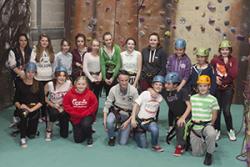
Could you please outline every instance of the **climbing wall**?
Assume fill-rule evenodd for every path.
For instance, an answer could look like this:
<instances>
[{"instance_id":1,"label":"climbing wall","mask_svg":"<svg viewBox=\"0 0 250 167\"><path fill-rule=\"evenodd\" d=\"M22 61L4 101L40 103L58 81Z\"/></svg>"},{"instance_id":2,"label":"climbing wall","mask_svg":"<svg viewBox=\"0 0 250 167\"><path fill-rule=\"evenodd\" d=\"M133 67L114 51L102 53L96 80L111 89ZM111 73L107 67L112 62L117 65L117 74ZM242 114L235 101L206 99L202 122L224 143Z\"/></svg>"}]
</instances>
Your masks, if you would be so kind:
<instances>
[{"instance_id":1,"label":"climbing wall","mask_svg":"<svg viewBox=\"0 0 250 167\"><path fill-rule=\"evenodd\" d=\"M132 0L128 1L120 0L72 0L73 4L71 7L71 28L65 30L71 33L70 37L73 42L73 36L78 32L82 32L87 35L87 39L96 38L102 41L102 34L109 30L114 36L115 42L119 44L124 49L124 43L126 38L132 36L137 40L139 51L148 45L148 35L153 32L159 33L160 37L160 42L169 55L174 52L174 42L176 38L183 38L187 40L187 53L190 57L193 63L195 63L195 57L193 54L194 49L198 47L205 47L211 49L210 60L218 51L218 45L223 38L227 38L233 42L233 54L238 58L239 64L239 75L236 82L236 102L242 101L242 80L246 79L249 56L249 36L250 22L249 18L250 12L250 0L196 0L191 2L184 0L159 0L155 1L149 0Z\"/></svg>"}]
</instances>

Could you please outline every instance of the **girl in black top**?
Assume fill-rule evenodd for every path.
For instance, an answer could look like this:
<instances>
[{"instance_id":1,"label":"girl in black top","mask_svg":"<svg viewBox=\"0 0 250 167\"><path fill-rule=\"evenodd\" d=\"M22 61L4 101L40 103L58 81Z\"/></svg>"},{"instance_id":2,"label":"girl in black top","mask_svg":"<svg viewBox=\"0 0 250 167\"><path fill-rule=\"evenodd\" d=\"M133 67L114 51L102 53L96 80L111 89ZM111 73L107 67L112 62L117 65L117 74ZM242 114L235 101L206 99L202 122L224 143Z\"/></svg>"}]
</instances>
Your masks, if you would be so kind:
<instances>
[{"instance_id":1,"label":"girl in black top","mask_svg":"<svg viewBox=\"0 0 250 167\"><path fill-rule=\"evenodd\" d=\"M20 119L20 139L21 137L20 144L22 148L28 147L27 146L26 137L30 138L34 138L36 134L37 130L39 115L39 110L41 107L44 100L44 92L42 87L39 83L38 81L34 80L34 76L36 72L36 64L34 63L28 63L25 67L25 74L23 80L21 80L17 81L17 85L14 100L18 115Z\"/></svg>"}]
</instances>

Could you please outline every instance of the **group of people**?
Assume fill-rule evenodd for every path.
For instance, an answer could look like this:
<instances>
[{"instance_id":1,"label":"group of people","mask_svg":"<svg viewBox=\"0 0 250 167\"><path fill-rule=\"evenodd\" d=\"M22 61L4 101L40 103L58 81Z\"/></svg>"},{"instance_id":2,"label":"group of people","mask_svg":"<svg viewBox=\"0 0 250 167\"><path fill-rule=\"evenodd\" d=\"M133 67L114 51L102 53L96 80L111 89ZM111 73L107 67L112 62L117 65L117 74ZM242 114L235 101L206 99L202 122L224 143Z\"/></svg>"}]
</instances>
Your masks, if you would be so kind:
<instances>
[{"instance_id":1,"label":"group of people","mask_svg":"<svg viewBox=\"0 0 250 167\"><path fill-rule=\"evenodd\" d=\"M212 156L215 149L216 142L220 137L220 122L221 112L223 112L230 141L236 141L230 109L234 92L234 81L237 75L238 68L236 58L232 56L232 46L230 41L225 39L220 43L217 56L213 57L209 64L209 48L198 48L195 52L197 62L193 66L189 57L185 52L187 42L183 39L176 39L175 44L175 52L168 57L160 43L160 36L156 33L149 34L148 45L140 52L136 50L136 40L130 37L126 41L125 51L121 51L120 45L115 44L111 33L107 32L103 36L103 46L96 38L92 41L91 46L86 46L86 36L80 33L76 35L75 40L76 49L72 49L69 41L64 38L61 42L61 51L55 55L49 36L43 33L39 37L38 43L32 50L29 45L29 40L26 34L19 34L16 46L10 49L6 66L10 69L15 87L14 103L16 108L13 119L17 124L20 131L20 147L27 147L27 138L32 138L36 136L39 118L45 119L46 123L45 141L51 141L53 134L53 124L58 121L60 129L60 136L67 139L69 132L69 123L72 123L74 142L79 143L86 141L88 146L93 145L92 126L96 119L99 98L104 88L106 92L106 100L103 110L103 125L108 137L108 146L115 146L116 142L124 146L132 135L139 148L148 148L147 133L151 134L151 147L153 151L160 152L164 151L159 142L159 131L158 120L161 101L165 100L168 105L168 122L169 126L166 140L169 144L175 133L177 142L174 156L181 156L190 146L193 155L205 155L204 165L212 165Z\"/></svg>"}]
</instances>

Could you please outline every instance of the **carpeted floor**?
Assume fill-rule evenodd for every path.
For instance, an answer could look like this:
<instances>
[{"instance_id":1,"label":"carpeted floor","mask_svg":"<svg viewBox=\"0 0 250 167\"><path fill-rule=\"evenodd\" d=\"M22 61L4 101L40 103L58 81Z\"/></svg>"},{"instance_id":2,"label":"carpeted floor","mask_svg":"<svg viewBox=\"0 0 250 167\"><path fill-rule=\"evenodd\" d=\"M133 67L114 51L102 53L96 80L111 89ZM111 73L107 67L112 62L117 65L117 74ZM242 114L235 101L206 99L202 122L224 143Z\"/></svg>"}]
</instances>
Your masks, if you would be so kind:
<instances>
[{"instance_id":1,"label":"carpeted floor","mask_svg":"<svg viewBox=\"0 0 250 167\"><path fill-rule=\"evenodd\" d=\"M100 107L97 122L94 126L97 131L93 136L94 138L94 145L90 148L86 146L86 143L82 144L77 144L73 143L72 133L68 139L62 139L58 137L58 130L55 125L54 134L52 142L45 142L44 137L45 127L44 123L40 123L39 126L40 136L32 140L28 140L28 148L24 149L20 148L19 143L19 137L12 137L8 134L12 131L8 128L13 112L13 107L4 110L0 112L0 166L5 167L68 167L87 166L98 167L96 166L107 167L115 166L124 167L134 167L138 166L145 167L161 167L165 166L174 167L188 166L197 167L203 166L203 157L193 157L190 152L186 152L182 157L174 157L172 154L174 150L174 145L175 141L170 145L165 144L165 136L167 124L167 107L164 101L161 107L160 120L160 143L166 151L162 153L156 153L150 150L149 148L144 150L137 148L135 143L131 138L127 146L121 146L117 145L114 147L107 146L107 136L104 131L102 125L102 115L101 113L103 104L102 100ZM240 152L243 139L243 131L239 134L236 142L230 142L225 133L225 127L223 124L223 129L224 131L221 140L219 140L217 149L214 155L214 162L212 166L217 167L235 167L246 166L246 163L236 160L235 158ZM239 105L233 105L232 110L234 125L236 130L239 130L242 120L243 106Z\"/></svg>"}]
</instances>

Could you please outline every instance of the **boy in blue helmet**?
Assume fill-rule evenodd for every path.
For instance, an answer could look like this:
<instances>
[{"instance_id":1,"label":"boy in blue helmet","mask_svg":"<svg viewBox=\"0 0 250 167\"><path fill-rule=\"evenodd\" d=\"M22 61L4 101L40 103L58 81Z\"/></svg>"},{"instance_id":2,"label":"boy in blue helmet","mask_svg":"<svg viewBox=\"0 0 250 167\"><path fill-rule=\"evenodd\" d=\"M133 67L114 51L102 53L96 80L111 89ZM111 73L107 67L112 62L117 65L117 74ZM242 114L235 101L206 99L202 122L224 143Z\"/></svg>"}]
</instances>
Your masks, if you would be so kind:
<instances>
[{"instance_id":1,"label":"boy in blue helmet","mask_svg":"<svg viewBox=\"0 0 250 167\"><path fill-rule=\"evenodd\" d=\"M172 133L175 129L176 133L177 143L175 151L173 155L177 156L181 156L184 153L185 149L186 142L184 139L184 134L186 119L187 121L190 117L190 108L191 110L190 98L188 92L185 88L183 88L178 91L177 92L177 88L181 81L178 73L176 72L171 72L166 75L165 80L165 88L162 92L163 97L167 103L169 108L169 111L173 113L172 114L174 118L175 125L173 131L172 129ZM166 139L166 141L168 144L171 139L170 139L170 132Z\"/></svg>"},{"instance_id":2,"label":"boy in blue helmet","mask_svg":"<svg viewBox=\"0 0 250 167\"><path fill-rule=\"evenodd\" d=\"M155 120L155 118L161 102L163 98L160 94L164 81L164 77L158 75L153 78L152 83L152 87L153 93L149 91L148 90L141 93L139 97L135 100L135 103L133 107L131 123L132 127L135 128L135 139L139 148L145 148L147 147L147 143L146 134L147 131L151 133L151 140L152 150L158 152L163 152L164 150L165 149L161 148L158 142L159 136L159 128Z\"/></svg>"},{"instance_id":3,"label":"boy in blue helmet","mask_svg":"<svg viewBox=\"0 0 250 167\"><path fill-rule=\"evenodd\" d=\"M188 84L186 84L191 74L191 61L187 54L185 53L186 47L186 41L183 39L177 39L175 42L175 53L169 56L167 61L166 70L167 73L172 72L176 72L179 74L180 80L181 80L179 85L177 87L177 91L180 91L182 87L186 86ZM174 118L172 114L174 112L169 111L168 117L169 119L169 132L173 127L173 120Z\"/></svg>"}]
</instances>

